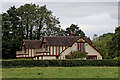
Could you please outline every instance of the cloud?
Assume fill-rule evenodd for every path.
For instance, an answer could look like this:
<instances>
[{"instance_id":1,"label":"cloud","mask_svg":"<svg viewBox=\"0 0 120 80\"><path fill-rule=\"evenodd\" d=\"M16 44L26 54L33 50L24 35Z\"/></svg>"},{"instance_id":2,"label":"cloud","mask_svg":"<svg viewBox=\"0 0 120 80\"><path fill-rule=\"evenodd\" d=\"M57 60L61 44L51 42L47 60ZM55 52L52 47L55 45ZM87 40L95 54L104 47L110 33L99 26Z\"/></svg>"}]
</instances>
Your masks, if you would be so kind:
<instances>
[{"instance_id":1,"label":"cloud","mask_svg":"<svg viewBox=\"0 0 120 80\"><path fill-rule=\"evenodd\" d=\"M59 20L60 20L62 28L64 29L74 23L75 24L77 24L86 34L88 36L92 37L94 33L98 34L99 35L103 34L107 32L114 32L115 27L117 26L118 20L118 3L116 2L78 2L80 1L76 2L40 2L34 1L32 2L41 6L43 5L47 5L47 8L52 11L54 15L60 18ZM3 2L2 5L2 12L4 12L9 9L9 7L14 5L18 8L20 6L25 4L26 3L31 3L30 1L26 2L21 2L17 1L19 2Z\"/></svg>"},{"instance_id":2,"label":"cloud","mask_svg":"<svg viewBox=\"0 0 120 80\"><path fill-rule=\"evenodd\" d=\"M63 20L67 20L65 23L62 23L64 24L66 23L67 24L70 26L69 23L70 23L73 24L71 23L77 24L80 28L81 29L86 33L86 35L91 37L92 39L93 34L97 34L100 35L108 32L112 32L113 33L115 29L115 28L117 25L118 21L117 20L112 18L109 14L97 14L99 15L94 15L83 17L78 17L71 20L70 18L68 21L67 18ZM63 28L64 26L64 30L66 27L69 27L64 25Z\"/></svg>"},{"instance_id":3,"label":"cloud","mask_svg":"<svg viewBox=\"0 0 120 80\"><path fill-rule=\"evenodd\" d=\"M40 1L36 0L2 0L2 2L118 2L120 0L38 0Z\"/></svg>"}]
</instances>

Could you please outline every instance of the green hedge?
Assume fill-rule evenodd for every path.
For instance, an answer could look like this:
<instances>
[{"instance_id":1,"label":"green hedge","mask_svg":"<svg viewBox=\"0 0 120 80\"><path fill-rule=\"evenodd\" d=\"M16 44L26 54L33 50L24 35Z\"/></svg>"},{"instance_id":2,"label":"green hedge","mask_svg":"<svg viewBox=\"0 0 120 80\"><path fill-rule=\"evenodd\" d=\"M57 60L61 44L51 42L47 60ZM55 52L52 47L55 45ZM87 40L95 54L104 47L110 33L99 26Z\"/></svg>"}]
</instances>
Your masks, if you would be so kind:
<instances>
[{"instance_id":1,"label":"green hedge","mask_svg":"<svg viewBox=\"0 0 120 80\"><path fill-rule=\"evenodd\" d=\"M82 66L119 66L120 65L120 61L116 60L3 60L2 63L2 67L13 67L11 68L16 67L52 67L50 66L59 67L67 67Z\"/></svg>"}]
</instances>

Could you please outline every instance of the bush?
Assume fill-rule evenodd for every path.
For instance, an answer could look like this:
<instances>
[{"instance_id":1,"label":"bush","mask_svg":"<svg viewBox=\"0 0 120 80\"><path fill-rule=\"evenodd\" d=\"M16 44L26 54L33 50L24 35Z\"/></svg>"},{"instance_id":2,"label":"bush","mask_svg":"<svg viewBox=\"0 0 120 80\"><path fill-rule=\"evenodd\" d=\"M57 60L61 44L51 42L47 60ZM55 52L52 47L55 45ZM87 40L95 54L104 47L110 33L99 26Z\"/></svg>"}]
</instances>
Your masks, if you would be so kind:
<instances>
[{"instance_id":1,"label":"bush","mask_svg":"<svg viewBox=\"0 0 120 80\"><path fill-rule=\"evenodd\" d=\"M87 58L87 56L86 52L77 51L73 51L75 52L72 52L68 55L67 56L71 59L83 58Z\"/></svg>"},{"instance_id":2,"label":"bush","mask_svg":"<svg viewBox=\"0 0 120 80\"><path fill-rule=\"evenodd\" d=\"M59 67L68 67L83 66L119 66L120 64L120 62L117 60L75 60L70 59L66 60L13 60L9 61L11 60L2 61L2 66L7 68L8 67L52 67L50 66Z\"/></svg>"},{"instance_id":3,"label":"bush","mask_svg":"<svg viewBox=\"0 0 120 80\"><path fill-rule=\"evenodd\" d=\"M116 57L114 58L112 59L114 60L120 60L120 57Z\"/></svg>"}]
</instances>

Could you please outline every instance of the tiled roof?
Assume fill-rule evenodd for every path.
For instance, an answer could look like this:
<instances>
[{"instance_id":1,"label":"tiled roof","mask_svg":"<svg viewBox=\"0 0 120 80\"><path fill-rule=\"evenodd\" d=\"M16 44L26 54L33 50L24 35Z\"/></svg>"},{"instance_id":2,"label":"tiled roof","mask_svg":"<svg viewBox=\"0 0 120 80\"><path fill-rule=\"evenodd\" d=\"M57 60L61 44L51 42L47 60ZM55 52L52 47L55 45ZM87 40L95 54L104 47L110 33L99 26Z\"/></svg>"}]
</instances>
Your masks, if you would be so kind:
<instances>
[{"instance_id":1,"label":"tiled roof","mask_svg":"<svg viewBox=\"0 0 120 80\"><path fill-rule=\"evenodd\" d=\"M81 37L75 36L70 36L66 37L62 36L57 36L59 37L43 37L45 38L47 43L49 44L47 45L54 46L71 46L76 40L80 38ZM91 40L89 38L85 37L83 38L91 44Z\"/></svg>"},{"instance_id":2,"label":"tiled roof","mask_svg":"<svg viewBox=\"0 0 120 80\"><path fill-rule=\"evenodd\" d=\"M40 40L23 40L24 43L25 41L25 46L30 49L36 49L40 48L41 42Z\"/></svg>"},{"instance_id":3,"label":"tiled roof","mask_svg":"<svg viewBox=\"0 0 120 80\"><path fill-rule=\"evenodd\" d=\"M86 37L82 37L91 44L92 44L92 42L90 38L88 37L89 38Z\"/></svg>"},{"instance_id":4,"label":"tiled roof","mask_svg":"<svg viewBox=\"0 0 120 80\"><path fill-rule=\"evenodd\" d=\"M63 36L59 36L55 37L42 37L45 38L49 46L71 46L76 40L80 38L81 37L75 36L71 36L67 37ZM37 49L41 47L41 41L39 40L23 40L23 41L25 44L26 48L33 49ZM91 44L91 40L89 38L85 37L83 38Z\"/></svg>"}]
</instances>

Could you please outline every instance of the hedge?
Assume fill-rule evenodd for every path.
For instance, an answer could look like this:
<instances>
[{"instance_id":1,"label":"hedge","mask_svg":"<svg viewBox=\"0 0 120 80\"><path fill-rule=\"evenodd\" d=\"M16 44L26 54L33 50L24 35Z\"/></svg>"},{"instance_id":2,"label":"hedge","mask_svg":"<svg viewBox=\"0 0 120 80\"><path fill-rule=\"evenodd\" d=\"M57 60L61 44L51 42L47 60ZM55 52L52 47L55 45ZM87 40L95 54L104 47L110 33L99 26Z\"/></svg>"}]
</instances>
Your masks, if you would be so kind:
<instances>
[{"instance_id":1,"label":"hedge","mask_svg":"<svg viewBox=\"0 0 120 80\"><path fill-rule=\"evenodd\" d=\"M74 60L71 59L67 60L4 60L2 61L2 65L3 69L5 67L15 68L13 67L52 67L50 66L57 67L68 67L83 66L119 66L120 65L120 61L116 60Z\"/></svg>"}]
</instances>

